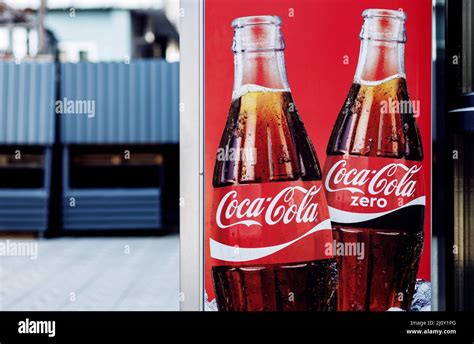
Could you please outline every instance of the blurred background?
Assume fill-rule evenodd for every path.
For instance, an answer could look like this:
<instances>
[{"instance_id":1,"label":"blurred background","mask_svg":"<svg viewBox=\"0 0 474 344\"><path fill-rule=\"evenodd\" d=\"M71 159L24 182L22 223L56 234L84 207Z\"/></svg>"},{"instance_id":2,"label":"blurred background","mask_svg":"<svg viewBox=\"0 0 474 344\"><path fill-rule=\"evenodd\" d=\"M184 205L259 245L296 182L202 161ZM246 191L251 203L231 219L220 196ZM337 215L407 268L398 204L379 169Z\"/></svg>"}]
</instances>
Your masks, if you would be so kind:
<instances>
[{"instance_id":1,"label":"blurred background","mask_svg":"<svg viewBox=\"0 0 474 344\"><path fill-rule=\"evenodd\" d=\"M132 1L82 0L0 0L0 310L179 310L178 256L179 234L179 165L179 4L178 0L138 0Z\"/></svg>"},{"instance_id":2,"label":"blurred background","mask_svg":"<svg viewBox=\"0 0 474 344\"><path fill-rule=\"evenodd\" d=\"M435 0L434 5L433 27L435 43L433 47L433 109L433 215L433 236L432 277L434 285L434 299L435 309L453 311L474 311L474 221L474 161L473 157L474 143L474 0Z\"/></svg>"}]
</instances>

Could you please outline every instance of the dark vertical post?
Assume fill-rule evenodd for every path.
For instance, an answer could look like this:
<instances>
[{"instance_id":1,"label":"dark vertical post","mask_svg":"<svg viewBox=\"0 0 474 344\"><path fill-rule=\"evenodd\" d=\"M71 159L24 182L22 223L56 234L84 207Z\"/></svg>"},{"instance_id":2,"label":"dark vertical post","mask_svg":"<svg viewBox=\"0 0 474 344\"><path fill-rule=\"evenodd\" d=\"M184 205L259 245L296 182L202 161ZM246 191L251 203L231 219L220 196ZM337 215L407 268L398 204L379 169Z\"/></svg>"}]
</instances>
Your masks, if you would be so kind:
<instances>
[{"instance_id":1,"label":"dark vertical post","mask_svg":"<svg viewBox=\"0 0 474 344\"><path fill-rule=\"evenodd\" d=\"M49 218L49 223L47 235L49 237L59 236L62 232L62 177L62 148L63 146L61 140L61 114L54 113L55 118L54 125L54 141L52 147L52 167L50 189ZM56 60L55 87L55 100L60 100L61 96L61 63Z\"/></svg>"},{"instance_id":2,"label":"dark vertical post","mask_svg":"<svg viewBox=\"0 0 474 344\"><path fill-rule=\"evenodd\" d=\"M446 90L444 86L446 81L445 68L445 39L446 5L444 0L437 0L435 8L435 17L436 57L433 67L432 96L433 102L432 106L433 110L433 160L432 197L432 226L433 242L432 250L435 264L432 264L432 276L433 287L434 291L433 295L438 298L434 301L438 310L446 310L446 244L447 212L437 210L444 209L448 190L443 187L436 187L442 185L448 185L446 167L450 162L450 154L447 147L446 140L446 111L445 96Z\"/></svg>"},{"instance_id":3,"label":"dark vertical post","mask_svg":"<svg viewBox=\"0 0 474 344\"><path fill-rule=\"evenodd\" d=\"M447 0L446 31L446 82L444 87L446 94L446 156L448 160L446 164L446 182L447 188L443 211L446 215L446 296L447 310L474 310L472 283L473 273L471 243L473 239L471 218L474 209L471 203L472 193L470 186L474 173L471 162L474 134L474 106L473 63L472 21L474 14L472 0Z\"/></svg>"}]
</instances>

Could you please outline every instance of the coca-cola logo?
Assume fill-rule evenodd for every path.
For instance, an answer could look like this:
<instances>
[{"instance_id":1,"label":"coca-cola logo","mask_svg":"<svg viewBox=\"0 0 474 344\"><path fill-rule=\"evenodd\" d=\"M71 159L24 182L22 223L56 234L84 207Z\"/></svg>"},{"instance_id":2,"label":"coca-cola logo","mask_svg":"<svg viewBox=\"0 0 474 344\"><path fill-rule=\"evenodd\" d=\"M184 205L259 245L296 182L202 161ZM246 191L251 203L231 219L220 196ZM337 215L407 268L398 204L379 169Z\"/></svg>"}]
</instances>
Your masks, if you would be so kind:
<instances>
[{"instance_id":1,"label":"coca-cola logo","mask_svg":"<svg viewBox=\"0 0 474 344\"><path fill-rule=\"evenodd\" d=\"M328 192L348 191L354 194L365 194L365 189L370 195L410 197L415 194L417 185L418 178L415 177L422 167L414 165L409 167L401 163L390 163L378 169L367 169L347 168L347 160L340 160L333 165L327 173L325 181L325 187Z\"/></svg>"},{"instance_id":2,"label":"coca-cola logo","mask_svg":"<svg viewBox=\"0 0 474 344\"><path fill-rule=\"evenodd\" d=\"M311 223L316 221L318 216L318 199L317 195L322 188L314 186L308 189L300 186L291 186L283 189L273 197L258 197L253 199L247 198L240 199L237 190L232 190L225 194L219 203L216 213L216 222L218 226L223 229L238 225L244 225L248 227L254 225L263 227L262 220L268 225L272 226L280 223L287 224L291 222L302 223Z\"/></svg>"}]
</instances>

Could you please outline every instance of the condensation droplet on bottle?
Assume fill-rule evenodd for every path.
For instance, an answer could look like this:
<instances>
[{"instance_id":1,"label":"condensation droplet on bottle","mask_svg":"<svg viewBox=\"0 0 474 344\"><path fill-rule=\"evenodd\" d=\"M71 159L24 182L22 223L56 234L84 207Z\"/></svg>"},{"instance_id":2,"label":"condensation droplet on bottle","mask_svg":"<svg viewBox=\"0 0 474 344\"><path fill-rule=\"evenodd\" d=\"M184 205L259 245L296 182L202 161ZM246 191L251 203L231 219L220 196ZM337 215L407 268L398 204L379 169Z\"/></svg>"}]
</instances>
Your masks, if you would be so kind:
<instances>
[{"instance_id":1,"label":"condensation droplet on bottle","mask_svg":"<svg viewBox=\"0 0 474 344\"><path fill-rule=\"evenodd\" d=\"M404 123L403 128L404 133L406 134L408 132L409 128L409 127L408 123Z\"/></svg>"}]
</instances>

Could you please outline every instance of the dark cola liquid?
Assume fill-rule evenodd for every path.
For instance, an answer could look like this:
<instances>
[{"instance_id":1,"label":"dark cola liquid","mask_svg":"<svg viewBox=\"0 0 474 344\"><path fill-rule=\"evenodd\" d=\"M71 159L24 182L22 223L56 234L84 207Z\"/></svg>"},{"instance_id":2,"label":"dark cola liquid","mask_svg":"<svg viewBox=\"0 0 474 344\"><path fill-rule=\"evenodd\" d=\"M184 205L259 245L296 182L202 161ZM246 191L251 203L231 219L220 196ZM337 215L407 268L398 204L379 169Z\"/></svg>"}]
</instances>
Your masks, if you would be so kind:
<instances>
[{"instance_id":1,"label":"dark cola liquid","mask_svg":"<svg viewBox=\"0 0 474 344\"><path fill-rule=\"evenodd\" d=\"M219 147L219 152L226 152L225 159L217 159L214 172L213 183L214 188L231 185L302 180L321 180L321 172L314 148L307 135L289 92L276 92L258 91L247 93L232 102L225 129ZM314 261L300 262L288 262L278 265L267 265L217 266L212 267L212 275L218 308L222 311L335 311L337 276L336 263L334 258Z\"/></svg>"},{"instance_id":2,"label":"dark cola liquid","mask_svg":"<svg viewBox=\"0 0 474 344\"><path fill-rule=\"evenodd\" d=\"M378 230L374 228L353 228L334 225L334 239L338 242L364 244L364 258L359 260L357 256L337 255L339 273L338 300L338 310L345 311L386 311L393 306L406 310L410 309L423 242L423 232L413 233L401 231Z\"/></svg>"},{"instance_id":3,"label":"dark cola liquid","mask_svg":"<svg viewBox=\"0 0 474 344\"><path fill-rule=\"evenodd\" d=\"M413 111L415 105L410 101L405 78L395 78L376 85L361 85L356 83L352 85L343 107L337 119L331 135L327 150L327 155L340 155L344 154L373 157L385 157L395 159L403 159L419 161L423 161L423 154L421 138Z\"/></svg>"},{"instance_id":4,"label":"dark cola liquid","mask_svg":"<svg viewBox=\"0 0 474 344\"><path fill-rule=\"evenodd\" d=\"M385 311L392 307L410 310L423 242L424 206L411 206L374 220L349 226L333 222L335 241L347 244L364 244L365 254L363 259L359 259L355 256L337 256L339 275L338 298L338 310L349 311ZM333 130L327 149L327 155L340 155L344 154L371 157L384 157L393 159L421 161L423 156L420 133L413 112L413 104L410 108L406 82L404 78L395 78L376 85L367 85L353 84Z\"/></svg>"},{"instance_id":5,"label":"dark cola liquid","mask_svg":"<svg viewBox=\"0 0 474 344\"><path fill-rule=\"evenodd\" d=\"M290 92L263 91L259 92L248 92L232 102L224 132L219 147L219 151L230 153L225 155L225 159L217 159L214 171L213 186L217 187L242 184L298 180L321 180L322 175L315 151L296 109Z\"/></svg>"}]
</instances>

